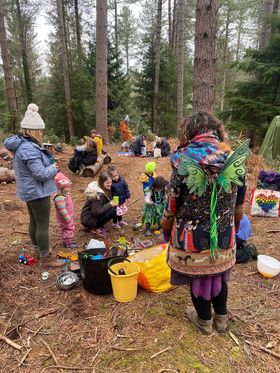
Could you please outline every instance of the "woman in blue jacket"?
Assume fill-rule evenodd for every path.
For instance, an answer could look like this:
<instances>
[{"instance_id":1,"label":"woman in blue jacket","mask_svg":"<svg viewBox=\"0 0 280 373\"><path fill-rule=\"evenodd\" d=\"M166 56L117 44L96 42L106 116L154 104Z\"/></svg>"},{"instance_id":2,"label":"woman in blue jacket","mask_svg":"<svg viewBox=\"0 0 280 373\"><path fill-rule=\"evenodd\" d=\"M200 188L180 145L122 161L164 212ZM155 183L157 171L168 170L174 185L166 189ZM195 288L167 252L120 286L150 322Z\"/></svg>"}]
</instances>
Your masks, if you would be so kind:
<instances>
[{"instance_id":1,"label":"woman in blue jacket","mask_svg":"<svg viewBox=\"0 0 280 373\"><path fill-rule=\"evenodd\" d=\"M30 219L29 226L29 234L35 251L35 255L39 258L43 266L47 266L55 267L63 265L63 261L53 260L50 255L49 250L49 239L50 201L50 196L57 191L54 181L54 177L58 171L56 165L50 162L51 155L46 149L42 147L42 132L46 125L38 113L38 106L32 103L28 105L27 110L21 124L21 133L6 139L4 144L8 150L14 153L13 159L13 163L16 179L16 193L18 198L26 202Z\"/></svg>"}]
</instances>

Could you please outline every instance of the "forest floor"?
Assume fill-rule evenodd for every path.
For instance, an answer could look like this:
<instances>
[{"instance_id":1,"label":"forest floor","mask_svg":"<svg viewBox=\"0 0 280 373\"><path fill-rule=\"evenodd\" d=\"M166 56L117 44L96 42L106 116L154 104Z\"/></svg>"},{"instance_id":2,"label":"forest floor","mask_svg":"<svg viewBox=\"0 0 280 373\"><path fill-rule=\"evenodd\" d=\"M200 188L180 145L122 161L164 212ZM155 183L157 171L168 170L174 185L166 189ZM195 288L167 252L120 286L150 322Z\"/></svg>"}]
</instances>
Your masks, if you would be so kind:
<instances>
[{"instance_id":1,"label":"forest floor","mask_svg":"<svg viewBox=\"0 0 280 373\"><path fill-rule=\"evenodd\" d=\"M15 206L9 211L0 211L1 224L0 228L1 248L0 269L0 373L9 373L103 372L110 373L124 372L131 373L153 372L208 373L240 372L265 373L280 372L280 320L279 311L280 278L267 279L258 274L255 261L237 265L232 272L232 279L229 285L230 334L223 335L215 333L211 336L204 336L188 322L185 316L186 307L190 302L189 288L182 286L167 293L155 294L139 289L136 300L130 303L116 303L112 295L96 296L85 291L81 282L71 291L60 291L55 284L58 271L50 270L50 278L46 283L41 280L41 271L38 266L30 267L18 264L18 254L21 247L28 247L28 216L25 204L15 198L15 184L0 184L0 202L9 199ZM112 156L112 164L117 166L128 182L132 195L132 203L126 220L135 221L140 213L143 200L141 187L137 178L143 171L147 159L139 158L117 157L113 153L120 148L116 145L111 145L107 148ZM253 229L252 241L260 253L271 255L279 259L280 219L251 218ZM79 222L80 211L83 205L85 188L91 180L71 174L66 165L73 151L71 147L67 147L65 153L56 153L61 169L73 181L72 192L76 210L76 235L80 250L94 236L84 231ZM60 230L52 207L50 231L51 246L54 252L61 251ZM163 175L168 179L170 175L169 160L165 158L156 160L158 175ZM254 186L256 173L263 164L254 155L250 165L250 187ZM124 231L127 241L138 235L143 238L143 233L133 231L130 224ZM1 336L5 335L22 347L19 351L1 340ZM116 241L120 232L114 231L110 239ZM271 230L279 230L274 233L267 233Z\"/></svg>"}]
</instances>

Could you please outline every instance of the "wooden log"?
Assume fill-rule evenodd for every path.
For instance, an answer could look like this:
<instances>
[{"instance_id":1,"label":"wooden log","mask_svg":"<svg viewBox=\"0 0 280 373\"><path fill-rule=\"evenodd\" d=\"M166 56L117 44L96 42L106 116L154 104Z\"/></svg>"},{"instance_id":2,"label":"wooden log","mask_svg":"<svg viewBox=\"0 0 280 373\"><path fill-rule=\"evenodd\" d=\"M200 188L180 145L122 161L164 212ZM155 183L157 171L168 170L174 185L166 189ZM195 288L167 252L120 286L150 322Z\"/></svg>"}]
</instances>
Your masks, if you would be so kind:
<instances>
[{"instance_id":1,"label":"wooden log","mask_svg":"<svg viewBox=\"0 0 280 373\"><path fill-rule=\"evenodd\" d=\"M4 167L0 167L0 182L4 182L8 183L14 181L15 181L15 174L14 170L9 170L8 168Z\"/></svg>"},{"instance_id":2,"label":"wooden log","mask_svg":"<svg viewBox=\"0 0 280 373\"><path fill-rule=\"evenodd\" d=\"M104 160L102 157L99 162L98 162L94 165L87 166L83 169L82 174L83 177L94 177L101 169L103 165L104 161Z\"/></svg>"}]
</instances>

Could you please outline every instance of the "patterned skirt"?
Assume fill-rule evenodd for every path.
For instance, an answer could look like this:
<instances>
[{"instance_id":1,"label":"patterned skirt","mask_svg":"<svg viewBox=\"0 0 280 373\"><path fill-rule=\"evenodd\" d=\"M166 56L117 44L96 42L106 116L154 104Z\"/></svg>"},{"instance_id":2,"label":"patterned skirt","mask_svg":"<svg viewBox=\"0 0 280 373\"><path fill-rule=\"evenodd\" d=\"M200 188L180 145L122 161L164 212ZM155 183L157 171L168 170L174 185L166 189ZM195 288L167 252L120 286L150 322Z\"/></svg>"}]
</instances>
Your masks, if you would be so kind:
<instances>
[{"instance_id":1,"label":"patterned skirt","mask_svg":"<svg viewBox=\"0 0 280 373\"><path fill-rule=\"evenodd\" d=\"M158 204L154 203L151 205L146 203L143 209L142 214L142 224L150 224L152 228L153 227L160 227L165 205L164 200L162 203Z\"/></svg>"}]
</instances>

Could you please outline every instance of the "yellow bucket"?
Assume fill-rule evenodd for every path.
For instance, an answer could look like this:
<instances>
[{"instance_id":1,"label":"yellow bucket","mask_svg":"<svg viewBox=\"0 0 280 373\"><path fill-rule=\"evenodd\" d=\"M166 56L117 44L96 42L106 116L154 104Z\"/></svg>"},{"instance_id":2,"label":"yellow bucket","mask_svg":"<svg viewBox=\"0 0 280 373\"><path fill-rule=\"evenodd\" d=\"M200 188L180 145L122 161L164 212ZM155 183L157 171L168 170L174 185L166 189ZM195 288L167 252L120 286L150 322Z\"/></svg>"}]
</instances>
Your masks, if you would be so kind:
<instances>
[{"instance_id":1,"label":"yellow bucket","mask_svg":"<svg viewBox=\"0 0 280 373\"><path fill-rule=\"evenodd\" d=\"M129 302L135 299L137 294L138 282L138 277L140 270L138 265L127 260L115 264L111 264L114 260L113 258L108 264L108 272L110 276L112 285L113 293L115 300L119 302Z\"/></svg>"}]
</instances>

